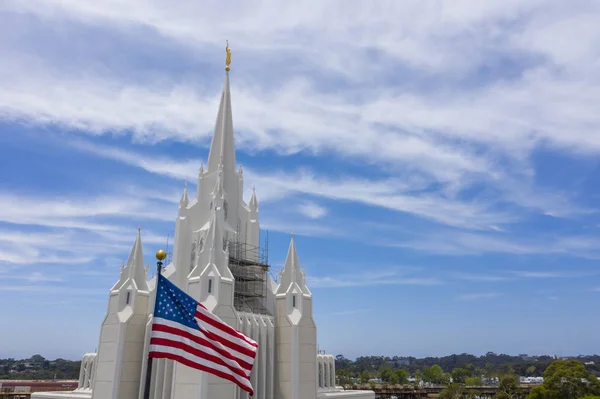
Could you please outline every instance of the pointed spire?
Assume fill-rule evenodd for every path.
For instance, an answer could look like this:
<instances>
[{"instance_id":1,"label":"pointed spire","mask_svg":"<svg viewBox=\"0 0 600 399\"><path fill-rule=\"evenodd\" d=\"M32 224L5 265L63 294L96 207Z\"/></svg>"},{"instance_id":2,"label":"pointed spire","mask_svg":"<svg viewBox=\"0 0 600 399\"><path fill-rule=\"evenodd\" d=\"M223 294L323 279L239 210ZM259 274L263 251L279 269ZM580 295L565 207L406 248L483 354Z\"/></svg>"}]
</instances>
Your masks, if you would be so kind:
<instances>
[{"instance_id":1,"label":"pointed spire","mask_svg":"<svg viewBox=\"0 0 600 399\"><path fill-rule=\"evenodd\" d=\"M185 207L189 204L189 200L187 190L187 180L184 185L184 188L181 199L180 200L180 208Z\"/></svg>"},{"instance_id":2,"label":"pointed spire","mask_svg":"<svg viewBox=\"0 0 600 399\"><path fill-rule=\"evenodd\" d=\"M204 174L204 167L202 162L201 165L199 169L199 176Z\"/></svg>"},{"instance_id":3,"label":"pointed spire","mask_svg":"<svg viewBox=\"0 0 600 399\"><path fill-rule=\"evenodd\" d=\"M304 274L301 267L295 245L295 239L292 231L292 234L285 263L282 272L280 272L280 280L277 292L279 294L285 293L287 291L291 284L297 284L304 294L312 295L306 286L305 281Z\"/></svg>"},{"instance_id":4,"label":"pointed spire","mask_svg":"<svg viewBox=\"0 0 600 399\"><path fill-rule=\"evenodd\" d=\"M250 200L249 205L251 211L258 211L258 203L255 191L255 189L253 186L253 192Z\"/></svg>"},{"instance_id":5,"label":"pointed spire","mask_svg":"<svg viewBox=\"0 0 600 399\"><path fill-rule=\"evenodd\" d=\"M241 175L243 175L243 166L241 163L238 171L238 173Z\"/></svg>"},{"instance_id":6,"label":"pointed spire","mask_svg":"<svg viewBox=\"0 0 600 399\"><path fill-rule=\"evenodd\" d=\"M301 275L300 265L296 249L295 244L294 236L292 231L291 235L291 239L288 251L284 268L284 272L288 270L291 275L291 281L296 282L302 282Z\"/></svg>"},{"instance_id":7,"label":"pointed spire","mask_svg":"<svg viewBox=\"0 0 600 399\"><path fill-rule=\"evenodd\" d=\"M235 171L236 162L232 116L231 98L230 93L229 74L226 74L223 89L213 136L210 149L208 161L208 172L211 173L215 171L219 168L220 163L225 170Z\"/></svg>"},{"instance_id":8,"label":"pointed spire","mask_svg":"<svg viewBox=\"0 0 600 399\"><path fill-rule=\"evenodd\" d=\"M147 290L147 279L146 281L145 271L141 237L141 228L138 228L138 233L124 270L124 274L128 279L132 279L135 283L138 289L143 290Z\"/></svg>"}]
</instances>

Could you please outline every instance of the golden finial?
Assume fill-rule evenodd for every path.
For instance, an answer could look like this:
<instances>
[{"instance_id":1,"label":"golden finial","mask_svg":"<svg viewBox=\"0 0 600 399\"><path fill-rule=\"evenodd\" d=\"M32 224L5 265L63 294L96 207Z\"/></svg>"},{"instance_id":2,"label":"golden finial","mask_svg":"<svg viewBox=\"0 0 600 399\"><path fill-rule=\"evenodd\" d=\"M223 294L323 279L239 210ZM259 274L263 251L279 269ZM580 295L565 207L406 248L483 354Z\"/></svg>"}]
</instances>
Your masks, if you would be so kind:
<instances>
[{"instance_id":1,"label":"golden finial","mask_svg":"<svg viewBox=\"0 0 600 399\"><path fill-rule=\"evenodd\" d=\"M225 64L226 62L226 67L225 69L227 72L230 71L231 56L231 52L228 46L228 40L226 40L227 45L226 46L226 59Z\"/></svg>"},{"instance_id":2,"label":"golden finial","mask_svg":"<svg viewBox=\"0 0 600 399\"><path fill-rule=\"evenodd\" d=\"M164 260L165 259L167 255L165 251L161 249L156 252L156 258L160 261Z\"/></svg>"}]
</instances>

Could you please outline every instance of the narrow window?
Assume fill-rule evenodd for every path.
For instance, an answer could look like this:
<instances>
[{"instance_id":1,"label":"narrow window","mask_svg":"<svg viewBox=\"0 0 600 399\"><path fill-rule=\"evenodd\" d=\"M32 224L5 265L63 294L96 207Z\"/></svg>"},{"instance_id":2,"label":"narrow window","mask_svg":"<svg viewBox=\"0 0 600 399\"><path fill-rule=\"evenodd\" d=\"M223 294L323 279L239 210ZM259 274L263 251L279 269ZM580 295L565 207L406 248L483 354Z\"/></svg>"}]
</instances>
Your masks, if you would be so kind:
<instances>
[{"instance_id":1,"label":"narrow window","mask_svg":"<svg viewBox=\"0 0 600 399\"><path fill-rule=\"evenodd\" d=\"M228 214L228 205L227 201L224 201L223 207L224 209L224 219L227 220Z\"/></svg>"},{"instance_id":2,"label":"narrow window","mask_svg":"<svg viewBox=\"0 0 600 399\"><path fill-rule=\"evenodd\" d=\"M211 201L210 204L210 210L212 210L213 206L213 201Z\"/></svg>"},{"instance_id":3,"label":"narrow window","mask_svg":"<svg viewBox=\"0 0 600 399\"><path fill-rule=\"evenodd\" d=\"M203 238L201 238L199 243L198 250L198 251L202 251L203 249L204 242Z\"/></svg>"},{"instance_id":4,"label":"narrow window","mask_svg":"<svg viewBox=\"0 0 600 399\"><path fill-rule=\"evenodd\" d=\"M128 292L127 293L126 300L126 304L129 304L130 302L130 294L132 293Z\"/></svg>"},{"instance_id":5,"label":"narrow window","mask_svg":"<svg viewBox=\"0 0 600 399\"><path fill-rule=\"evenodd\" d=\"M212 293L212 279L209 279L208 282L208 292L209 294Z\"/></svg>"},{"instance_id":6,"label":"narrow window","mask_svg":"<svg viewBox=\"0 0 600 399\"><path fill-rule=\"evenodd\" d=\"M296 295L292 296L292 305L295 309L296 305L296 296L294 296Z\"/></svg>"},{"instance_id":7,"label":"narrow window","mask_svg":"<svg viewBox=\"0 0 600 399\"><path fill-rule=\"evenodd\" d=\"M190 271L192 271L193 270L196 257L196 250L197 246L196 242L193 242L192 245L191 255L190 266Z\"/></svg>"}]
</instances>

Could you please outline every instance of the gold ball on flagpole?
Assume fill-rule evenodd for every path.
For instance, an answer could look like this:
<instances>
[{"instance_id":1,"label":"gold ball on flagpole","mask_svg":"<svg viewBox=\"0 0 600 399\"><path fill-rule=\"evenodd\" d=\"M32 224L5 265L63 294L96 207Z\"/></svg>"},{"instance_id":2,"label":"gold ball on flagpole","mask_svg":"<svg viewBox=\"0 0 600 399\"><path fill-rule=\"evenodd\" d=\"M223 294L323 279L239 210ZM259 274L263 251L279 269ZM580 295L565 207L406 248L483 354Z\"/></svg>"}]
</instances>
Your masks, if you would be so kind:
<instances>
[{"instance_id":1,"label":"gold ball on flagpole","mask_svg":"<svg viewBox=\"0 0 600 399\"><path fill-rule=\"evenodd\" d=\"M156 252L156 260L157 258L160 262L161 261L165 259L167 255L165 251L161 249Z\"/></svg>"}]
</instances>

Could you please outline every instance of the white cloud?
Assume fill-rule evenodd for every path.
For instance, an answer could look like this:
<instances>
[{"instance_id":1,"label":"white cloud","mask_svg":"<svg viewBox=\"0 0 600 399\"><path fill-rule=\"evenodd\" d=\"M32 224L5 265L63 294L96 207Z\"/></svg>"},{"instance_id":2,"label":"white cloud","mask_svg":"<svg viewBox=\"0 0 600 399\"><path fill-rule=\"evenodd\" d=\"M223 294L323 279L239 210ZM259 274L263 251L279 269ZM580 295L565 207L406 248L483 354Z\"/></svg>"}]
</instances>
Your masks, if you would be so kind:
<instances>
[{"instance_id":1,"label":"white cloud","mask_svg":"<svg viewBox=\"0 0 600 399\"><path fill-rule=\"evenodd\" d=\"M461 280L471 281L486 282L496 282L505 281L510 279L510 277L498 275L481 274L467 273L459 273L454 277Z\"/></svg>"},{"instance_id":2,"label":"white cloud","mask_svg":"<svg viewBox=\"0 0 600 399\"><path fill-rule=\"evenodd\" d=\"M102 26L129 40L139 40L138 26L158 34L156 41L179 45L189 59L198 54L212 64L223 62L214 52L222 47L221 33L229 37L239 61L233 91L238 146L244 150L273 149L286 154L299 151L355 158L388 171L420 177L426 186L437 186L442 196L455 203L459 194L483 181L495 189L491 197L559 217L582 212L568 193L539 190L535 185L535 170L529 155L541 145L574 152L600 152L600 117L593 106L600 97L600 87L592 67L599 53L595 45L600 32L594 22L599 8L587 2L576 2L578 6L563 7L560 1L496 2L459 1L450 7L437 3L407 2L386 5L384 10L356 3L313 4L305 9L295 5L259 7L244 3L224 20L219 17L225 9L190 1L173 7L166 1L149 2L135 1L119 6L102 0L91 5L71 0L60 3L36 0L27 3L12 1L3 4L7 12L30 14L73 30ZM74 71L61 64L69 57L36 59L32 43L11 30L13 47L7 45L2 71L11 78L0 81L0 114L7 118L62 125L92 133L133 134L136 140L154 141L168 138L205 145L213 125L218 95L215 89L174 76L170 70L152 69L151 77L132 78L109 68L98 68L95 60L81 59ZM170 170L155 162L144 166L178 178L194 179L194 170ZM320 81L331 76L350 84L334 91ZM273 70L273 63L289 66L277 69L278 83L271 82L272 73L257 76L256 70ZM439 199L424 197L423 207L432 208ZM496 75L483 76L482 68L499 67ZM449 215L457 211L446 203L439 212ZM68 53L70 44L58 41L56 45ZM408 201L404 198L382 198L382 202ZM388 72L406 68L406 75ZM506 29L507 22L516 26L515 30ZM515 72L507 77L503 72L509 69ZM578 46L564 44L572 39Z\"/></svg>"},{"instance_id":3,"label":"white cloud","mask_svg":"<svg viewBox=\"0 0 600 399\"><path fill-rule=\"evenodd\" d=\"M97 197L91 195L51 199L47 196L42 199L36 195L12 194L0 193L0 221L9 224L0 231L0 258L5 262L15 265L49 264L78 265L85 265L101 257L112 256L116 253L127 253L131 246L135 237L135 227L130 225L132 220L123 220L123 216L145 223L167 220L173 222L176 208L172 207L173 219L164 213L164 206L159 210L154 203L139 196L135 199L117 195L113 196L102 195ZM166 242L166 236L157 235L150 230L143 230L142 241L151 244L162 244ZM32 278L41 276L28 274ZM99 221L106 218L106 222Z\"/></svg>"},{"instance_id":4,"label":"white cloud","mask_svg":"<svg viewBox=\"0 0 600 399\"><path fill-rule=\"evenodd\" d=\"M126 197L121 195L83 196L79 194L68 197L55 196L51 198L32 195L0 192L0 221L15 224L44 226L96 230L114 230L115 226L94 221L94 219L112 216L128 216L142 219L163 220L174 220L176 210L174 206L171 214L165 213L163 208L159 209L150 202L134 197Z\"/></svg>"},{"instance_id":5,"label":"white cloud","mask_svg":"<svg viewBox=\"0 0 600 399\"><path fill-rule=\"evenodd\" d=\"M475 293L463 294L458 296L457 299L463 301L475 301L480 300L489 299L501 296L502 295L501 293L493 292L488 292L486 293Z\"/></svg>"},{"instance_id":6,"label":"white cloud","mask_svg":"<svg viewBox=\"0 0 600 399\"><path fill-rule=\"evenodd\" d=\"M303 170L288 173L283 171L266 173L246 167L244 169L244 180L247 187L257 186L259 202L280 199L292 194L301 193L330 199L355 202L413 214L445 224L476 229L488 229L512 221L509 214L496 212L490 209L488 204L464 201L439 194L426 193L422 181L413 179L403 180L390 178L377 180L351 177L343 177L336 180L315 176L311 171ZM77 142L75 148L141 168L149 172L176 178L190 180L196 175L200 160L176 160L165 157L155 159L139 154L109 147ZM245 196L249 196L249 188Z\"/></svg>"},{"instance_id":7,"label":"white cloud","mask_svg":"<svg viewBox=\"0 0 600 399\"><path fill-rule=\"evenodd\" d=\"M0 292L24 292L33 293L56 294L71 296L107 296L107 290L95 290L74 288L67 286L59 286L57 285L51 286L44 284L37 285L33 284L24 285L13 284L9 285L0 285Z\"/></svg>"},{"instance_id":8,"label":"white cloud","mask_svg":"<svg viewBox=\"0 0 600 399\"><path fill-rule=\"evenodd\" d=\"M298 207L299 212L304 215L312 219L318 219L324 217L327 213L327 208L324 207L314 202L310 201L306 201Z\"/></svg>"},{"instance_id":9,"label":"white cloud","mask_svg":"<svg viewBox=\"0 0 600 399\"><path fill-rule=\"evenodd\" d=\"M396 285L409 285L432 286L443 285L442 281L437 278L416 276L412 275L408 270L398 269L380 270L379 271L373 270L368 273L352 274L343 274L336 276L308 276L308 283L311 288L339 288L369 286Z\"/></svg>"},{"instance_id":10,"label":"white cloud","mask_svg":"<svg viewBox=\"0 0 600 399\"><path fill-rule=\"evenodd\" d=\"M597 259L600 255L600 237L593 234L586 236L561 236L557 234L540 234L533 237L529 235L525 236L508 232L468 232L438 228L434 231L422 233L412 232L410 237L402 241L380 240L378 244L388 246L397 247L450 255L457 255L491 253L501 253L527 255L552 254L568 255L582 258Z\"/></svg>"},{"instance_id":11,"label":"white cloud","mask_svg":"<svg viewBox=\"0 0 600 399\"><path fill-rule=\"evenodd\" d=\"M527 278L542 279L572 278L575 278L589 276L600 273L587 272L575 271L512 271L511 273L519 277Z\"/></svg>"}]
</instances>

